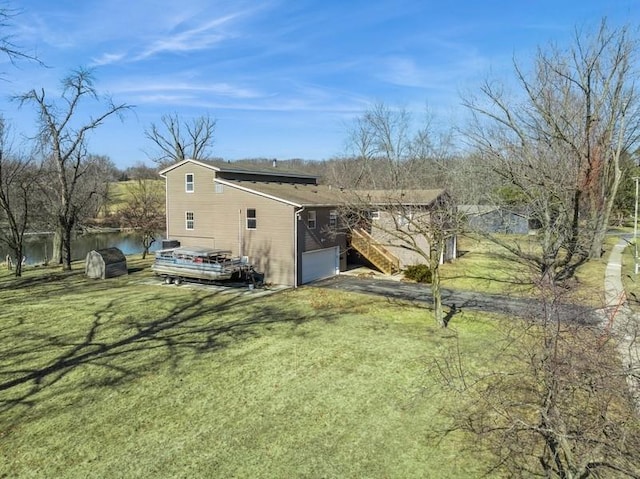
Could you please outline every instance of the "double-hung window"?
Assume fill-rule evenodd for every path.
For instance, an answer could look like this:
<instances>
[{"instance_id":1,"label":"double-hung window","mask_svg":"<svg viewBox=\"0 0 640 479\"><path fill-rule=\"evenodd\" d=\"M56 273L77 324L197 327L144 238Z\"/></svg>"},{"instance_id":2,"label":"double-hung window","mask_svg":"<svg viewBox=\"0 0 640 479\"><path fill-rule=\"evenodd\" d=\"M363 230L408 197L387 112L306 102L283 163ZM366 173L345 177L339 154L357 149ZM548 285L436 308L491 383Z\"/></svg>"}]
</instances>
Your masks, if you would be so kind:
<instances>
[{"instance_id":1,"label":"double-hung window","mask_svg":"<svg viewBox=\"0 0 640 479\"><path fill-rule=\"evenodd\" d=\"M315 210L311 210L309 211L308 212L308 228L311 229L315 229L317 221L316 220L316 212Z\"/></svg>"},{"instance_id":2,"label":"double-hung window","mask_svg":"<svg viewBox=\"0 0 640 479\"><path fill-rule=\"evenodd\" d=\"M329 214L329 225L332 229L337 227L338 218L338 214L337 210L331 210Z\"/></svg>"},{"instance_id":3,"label":"double-hung window","mask_svg":"<svg viewBox=\"0 0 640 479\"><path fill-rule=\"evenodd\" d=\"M192 173L189 173L185 174L185 192L190 193L194 192L194 174Z\"/></svg>"},{"instance_id":4,"label":"double-hung window","mask_svg":"<svg viewBox=\"0 0 640 479\"><path fill-rule=\"evenodd\" d=\"M256 209L254 208L248 208L247 211L246 215L247 225L247 229L249 229L253 230L257 229L257 216Z\"/></svg>"},{"instance_id":5,"label":"double-hung window","mask_svg":"<svg viewBox=\"0 0 640 479\"><path fill-rule=\"evenodd\" d=\"M185 215L186 225L186 229L189 230L193 230L194 228L195 220L194 216L194 212L190 211L187 211Z\"/></svg>"}]
</instances>

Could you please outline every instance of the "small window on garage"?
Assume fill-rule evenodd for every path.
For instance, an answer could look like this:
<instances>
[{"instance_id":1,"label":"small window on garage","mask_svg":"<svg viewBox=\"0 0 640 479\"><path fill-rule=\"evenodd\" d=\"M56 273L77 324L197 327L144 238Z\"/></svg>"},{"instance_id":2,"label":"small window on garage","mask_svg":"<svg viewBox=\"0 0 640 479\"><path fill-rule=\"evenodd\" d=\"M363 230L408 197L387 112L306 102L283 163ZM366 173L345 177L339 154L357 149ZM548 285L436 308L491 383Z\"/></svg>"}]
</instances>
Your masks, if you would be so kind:
<instances>
[{"instance_id":1,"label":"small window on garage","mask_svg":"<svg viewBox=\"0 0 640 479\"><path fill-rule=\"evenodd\" d=\"M315 229L316 227L316 211L312 210L308 212L308 228L311 229Z\"/></svg>"},{"instance_id":2,"label":"small window on garage","mask_svg":"<svg viewBox=\"0 0 640 479\"><path fill-rule=\"evenodd\" d=\"M194 174L192 173L187 173L185 176L185 191L189 193L194 191Z\"/></svg>"},{"instance_id":3,"label":"small window on garage","mask_svg":"<svg viewBox=\"0 0 640 479\"><path fill-rule=\"evenodd\" d=\"M329 214L329 226L333 228L337 227L338 218L338 214L337 210L331 210Z\"/></svg>"},{"instance_id":4,"label":"small window on garage","mask_svg":"<svg viewBox=\"0 0 640 479\"><path fill-rule=\"evenodd\" d=\"M190 211L187 211L185 216L186 218L186 229L189 230L193 230L194 228L195 220L194 216L194 212Z\"/></svg>"},{"instance_id":5,"label":"small window on garage","mask_svg":"<svg viewBox=\"0 0 640 479\"><path fill-rule=\"evenodd\" d=\"M251 229L253 230L257 229L257 216L256 209L252 208L248 208L247 211L247 229Z\"/></svg>"}]
</instances>

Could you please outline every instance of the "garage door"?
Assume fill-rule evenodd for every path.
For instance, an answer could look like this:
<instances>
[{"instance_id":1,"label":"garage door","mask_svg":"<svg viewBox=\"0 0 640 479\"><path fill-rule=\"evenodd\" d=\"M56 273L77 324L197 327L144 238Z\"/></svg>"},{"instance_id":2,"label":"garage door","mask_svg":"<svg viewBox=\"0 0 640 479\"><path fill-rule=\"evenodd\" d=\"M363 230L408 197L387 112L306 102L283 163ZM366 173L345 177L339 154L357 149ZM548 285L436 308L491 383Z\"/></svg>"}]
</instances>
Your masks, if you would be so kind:
<instances>
[{"instance_id":1,"label":"garage door","mask_svg":"<svg viewBox=\"0 0 640 479\"><path fill-rule=\"evenodd\" d=\"M339 274L339 247L334 247L302 253L302 284L307 283L312 281L329 277Z\"/></svg>"}]
</instances>

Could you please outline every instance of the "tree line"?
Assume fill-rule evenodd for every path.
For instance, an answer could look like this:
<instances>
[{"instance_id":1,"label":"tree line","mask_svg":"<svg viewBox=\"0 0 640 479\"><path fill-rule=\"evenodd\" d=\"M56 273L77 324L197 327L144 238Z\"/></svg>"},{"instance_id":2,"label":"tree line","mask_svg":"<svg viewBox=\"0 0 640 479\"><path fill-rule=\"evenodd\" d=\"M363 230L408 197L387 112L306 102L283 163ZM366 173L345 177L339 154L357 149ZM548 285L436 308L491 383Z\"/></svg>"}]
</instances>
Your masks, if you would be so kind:
<instances>
[{"instance_id":1,"label":"tree line","mask_svg":"<svg viewBox=\"0 0 640 479\"><path fill-rule=\"evenodd\" d=\"M465 229L453 203L494 205L518 211L539 222L538 234L527 245L490 234L528 273L543 307L524 330L518 327L504 335L503 353L513 354L513 371L492 371L481 377L468 377L462 353L455 350L433 367L450 388L452 402L442 407L463 405L469 409L455 409L451 430L473 434L496 455L494 467L511 477L640 477L637 459L640 446L638 415L629 410L623 374L608 347L614 339L576 323L564 324L558 308L580 266L602 255L605 235L612 220L629 213L637 164L640 106L636 84L638 39L629 27L611 28L605 20L593 31L577 30L569 46L541 46L527 69L514 60L512 81L488 80L461 99L471 120L455 128L443 128L428 111L417 121L407 109L376 103L344 129L348 145L343 157L317 162L294 159L275 166L319 175L325 183L354 191L383 190L400 194L416 189L447 188L447 199L433 203L428 214L417 214L392 195L387 203L408 226L396 240L425 257L435 275L433 287L436 321L446 327L439 290L438 264L446 240ZM42 89L31 89L14 99L21 107L34 109L38 115L38 135L23 146L17 146L9 121L0 118L0 238L17 258L15 274L19 277L25 232L54 230L57 249L54 258L65 269L71 269L71 240L77 228L98 215L109 195L109 180L136 178L122 220L145 232L158 218L158 194L145 179L155 175L155 169L139 165L123 173L106 157L92 154L87 135L105 122L124 116L133 107L98 95L91 70L80 68L63 79L59 96L54 98ZM187 120L173 112L151 125L144 134L154 150L148 153L159 168L189 158L205 161L223 161L212 156L216 120L209 115ZM360 223L358 215L375 207L364 196L343 211L348 228ZM0 50L14 60L38 61L6 40L0 39ZM83 118L79 105L96 101L100 107L95 117ZM272 159L250 159L244 163L273 168ZM426 247L415 242L416 233L430 239ZM0 18L10 22L10 12L0 9Z\"/></svg>"}]
</instances>

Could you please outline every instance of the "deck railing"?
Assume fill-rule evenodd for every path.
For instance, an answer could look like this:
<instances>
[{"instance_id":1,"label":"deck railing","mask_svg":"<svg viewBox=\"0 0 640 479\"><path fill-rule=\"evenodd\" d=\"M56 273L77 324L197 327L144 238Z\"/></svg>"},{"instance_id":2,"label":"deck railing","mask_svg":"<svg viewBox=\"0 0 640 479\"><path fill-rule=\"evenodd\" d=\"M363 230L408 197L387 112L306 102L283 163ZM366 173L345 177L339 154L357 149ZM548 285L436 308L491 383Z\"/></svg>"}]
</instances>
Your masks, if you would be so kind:
<instances>
[{"instance_id":1,"label":"deck railing","mask_svg":"<svg viewBox=\"0 0 640 479\"><path fill-rule=\"evenodd\" d=\"M351 241L351 246L361 254L369 261L383 272L390 275L400 271L400 259L375 240L369 233L362 229L352 230Z\"/></svg>"}]
</instances>

